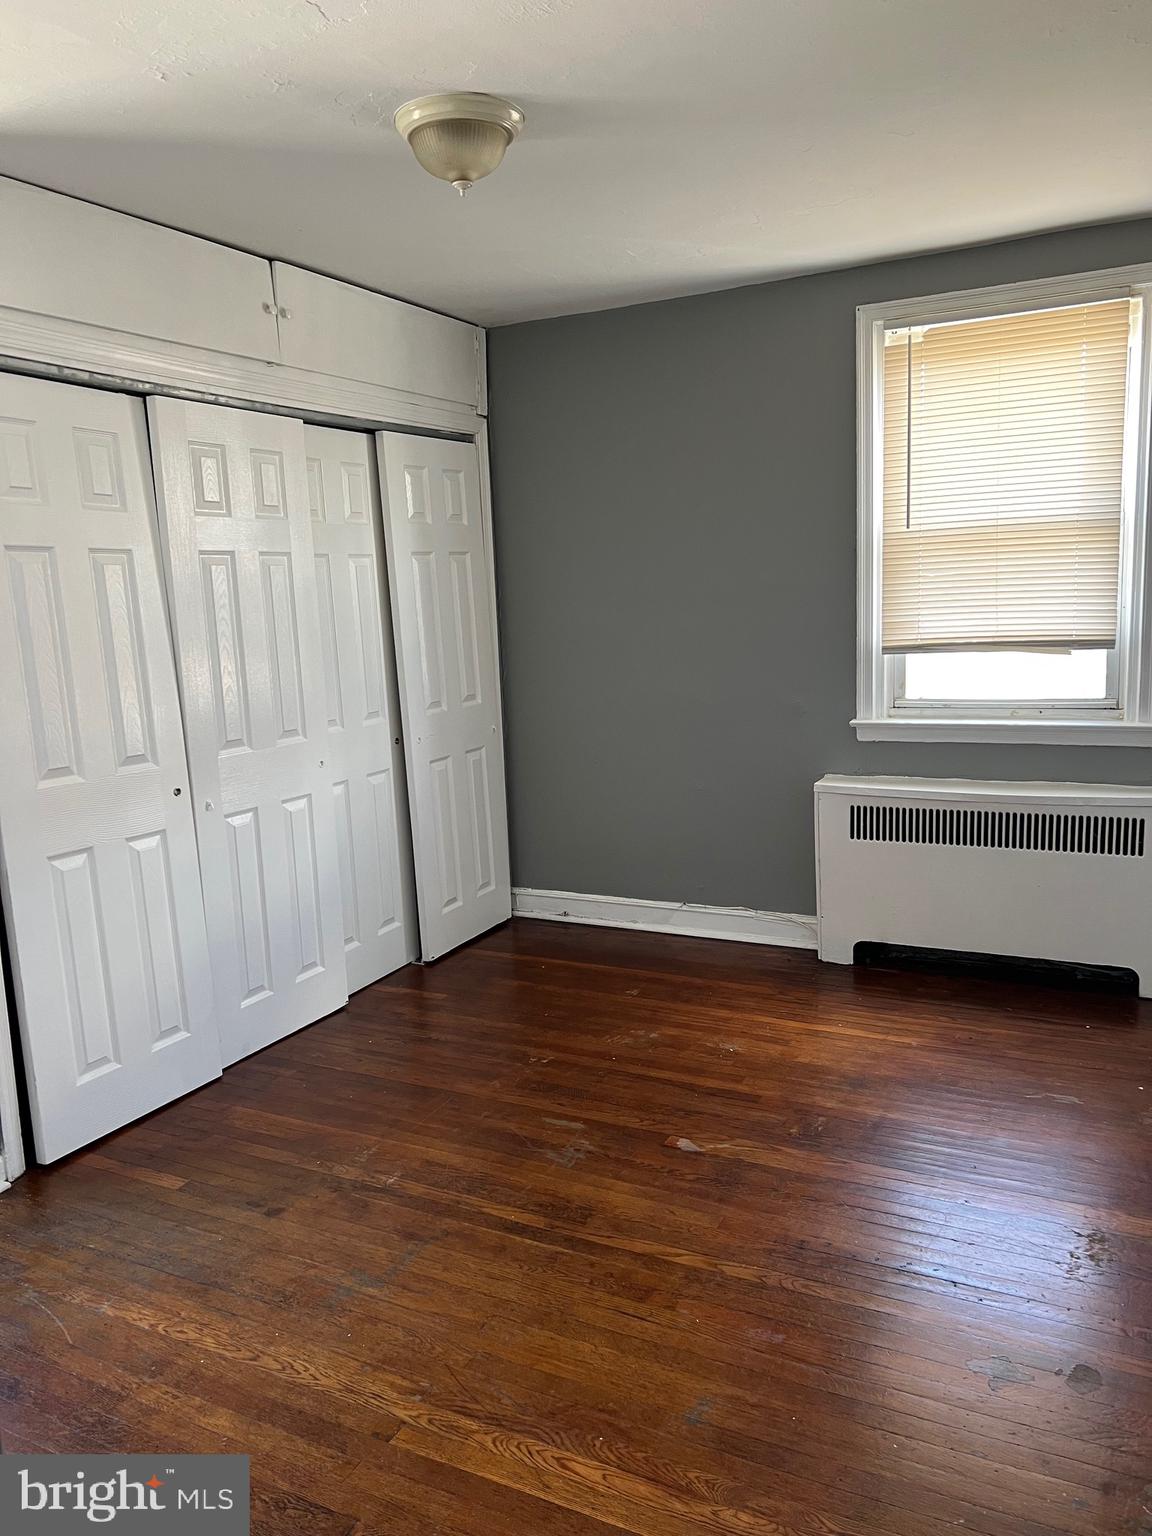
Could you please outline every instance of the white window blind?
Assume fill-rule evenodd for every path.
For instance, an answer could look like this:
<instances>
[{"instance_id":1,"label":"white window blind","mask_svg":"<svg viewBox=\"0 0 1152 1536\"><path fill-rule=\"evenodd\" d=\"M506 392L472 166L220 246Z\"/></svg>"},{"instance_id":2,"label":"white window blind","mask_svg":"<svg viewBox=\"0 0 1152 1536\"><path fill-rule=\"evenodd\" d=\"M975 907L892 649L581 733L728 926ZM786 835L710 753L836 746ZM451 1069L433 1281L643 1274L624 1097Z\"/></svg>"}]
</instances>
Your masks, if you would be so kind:
<instances>
[{"instance_id":1,"label":"white window blind","mask_svg":"<svg viewBox=\"0 0 1152 1536\"><path fill-rule=\"evenodd\" d=\"M1129 337L1134 300L1124 299L885 332L884 407L882 636L884 651L1039 648L1111 648L1116 645Z\"/></svg>"}]
</instances>

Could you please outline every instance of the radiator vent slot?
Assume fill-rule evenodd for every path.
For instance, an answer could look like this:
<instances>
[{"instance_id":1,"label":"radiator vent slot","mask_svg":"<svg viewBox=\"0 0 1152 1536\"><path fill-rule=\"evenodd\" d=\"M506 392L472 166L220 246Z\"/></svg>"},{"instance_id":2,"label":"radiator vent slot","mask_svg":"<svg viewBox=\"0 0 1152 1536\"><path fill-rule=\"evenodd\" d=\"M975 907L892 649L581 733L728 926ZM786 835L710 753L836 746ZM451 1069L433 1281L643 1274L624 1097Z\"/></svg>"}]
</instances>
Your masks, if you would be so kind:
<instances>
[{"instance_id":1,"label":"radiator vent slot","mask_svg":"<svg viewBox=\"0 0 1152 1536\"><path fill-rule=\"evenodd\" d=\"M1043 811L1011 811L982 808L878 804L851 802L848 835L856 841L1104 855L1143 858L1145 851L1145 821L1144 817Z\"/></svg>"}]
</instances>

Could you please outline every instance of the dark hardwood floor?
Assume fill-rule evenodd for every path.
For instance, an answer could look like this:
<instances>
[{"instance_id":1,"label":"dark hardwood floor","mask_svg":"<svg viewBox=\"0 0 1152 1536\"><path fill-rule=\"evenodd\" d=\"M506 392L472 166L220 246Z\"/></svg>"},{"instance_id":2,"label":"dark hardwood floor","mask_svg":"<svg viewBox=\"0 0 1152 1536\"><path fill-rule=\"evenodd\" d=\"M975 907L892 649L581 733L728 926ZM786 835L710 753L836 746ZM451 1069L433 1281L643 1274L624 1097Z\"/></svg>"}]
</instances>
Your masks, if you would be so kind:
<instances>
[{"instance_id":1,"label":"dark hardwood floor","mask_svg":"<svg viewBox=\"0 0 1152 1536\"><path fill-rule=\"evenodd\" d=\"M1152 1007L1122 996L930 974L824 968L808 953L519 921L427 970L410 968L354 998L346 1010L230 1070L219 1082L0 1196L0 1436L8 1451L237 1451L252 1455L254 1531L269 1536L697 1536L1152 1535Z\"/></svg>"}]
</instances>

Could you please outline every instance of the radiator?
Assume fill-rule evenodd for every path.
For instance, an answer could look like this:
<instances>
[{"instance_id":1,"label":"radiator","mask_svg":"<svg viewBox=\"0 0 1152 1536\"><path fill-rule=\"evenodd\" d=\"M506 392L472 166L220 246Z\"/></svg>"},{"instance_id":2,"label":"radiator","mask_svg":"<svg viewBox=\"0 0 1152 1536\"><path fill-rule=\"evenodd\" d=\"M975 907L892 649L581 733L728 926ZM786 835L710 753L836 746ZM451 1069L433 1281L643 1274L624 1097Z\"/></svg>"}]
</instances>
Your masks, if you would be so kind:
<instances>
[{"instance_id":1,"label":"radiator","mask_svg":"<svg viewBox=\"0 0 1152 1536\"><path fill-rule=\"evenodd\" d=\"M866 941L1132 968L1137 974L1141 996L1152 995L1152 789L1105 785L841 776L832 774L815 784L819 951L822 960L850 965L856 943Z\"/></svg>"}]
</instances>

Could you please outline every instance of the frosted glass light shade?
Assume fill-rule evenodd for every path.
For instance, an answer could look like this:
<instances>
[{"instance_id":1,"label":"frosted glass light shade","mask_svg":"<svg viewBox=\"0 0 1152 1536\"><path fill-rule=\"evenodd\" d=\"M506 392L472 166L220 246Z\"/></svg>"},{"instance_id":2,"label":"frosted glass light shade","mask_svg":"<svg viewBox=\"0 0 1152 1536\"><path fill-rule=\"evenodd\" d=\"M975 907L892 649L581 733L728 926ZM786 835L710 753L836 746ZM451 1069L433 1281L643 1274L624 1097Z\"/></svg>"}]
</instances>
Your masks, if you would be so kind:
<instances>
[{"instance_id":1,"label":"frosted glass light shade","mask_svg":"<svg viewBox=\"0 0 1152 1536\"><path fill-rule=\"evenodd\" d=\"M408 142L418 161L430 174L452 183L478 181L498 167L511 140L505 129L499 125L467 120L429 122L414 128L409 136Z\"/></svg>"},{"instance_id":2,"label":"frosted glass light shade","mask_svg":"<svg viewBox=\"0 0 1152 1536\"><path fill-rule=\"evenodd\" d=\"M395 115L395 127L408 142L419 163L432 175L452 183L461 194L499 166L510 143L517 135L525 120L521 110L508 101L482 93L460 92L419 98L403 105Z\"/></svg>"}]
</instances>

